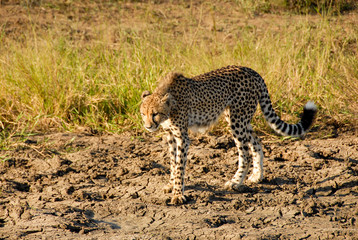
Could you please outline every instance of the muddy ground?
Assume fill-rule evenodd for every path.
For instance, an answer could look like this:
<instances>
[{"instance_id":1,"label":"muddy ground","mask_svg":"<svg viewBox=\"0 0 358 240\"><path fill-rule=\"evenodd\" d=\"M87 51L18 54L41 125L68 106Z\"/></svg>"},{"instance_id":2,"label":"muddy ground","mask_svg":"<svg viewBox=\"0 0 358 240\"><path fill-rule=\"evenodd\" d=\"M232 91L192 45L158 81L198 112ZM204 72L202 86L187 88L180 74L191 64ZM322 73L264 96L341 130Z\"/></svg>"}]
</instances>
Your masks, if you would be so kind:
<instances>
[{"instance_id":1,"label":"muddy ground","mask_svg":"<svg viewBox=\"0 0 358 240\"><path fill-rule=\"evenodd\" d=\"M356 132L339 133L334 138L316 139L309 134L304 140L289 139L285 140L263 138L265 157L265 180L260 184L247 185L241 192L224 191L223 185L235 174L238 156L236 149L229 135L215 136L203 135L191 136L192 141L187 167L185 196L190 200L183 206L173 206L169 205L170 194L164 194L162 190L169 177L169 167L164 134L126 133L121 135L95 134L86 131L79 133L61 133L31 136L24 142L19 142L13 150L0 152L3 158L0 165L0 239L358 239L358 136Z\"/></svg>"}]
</instances>

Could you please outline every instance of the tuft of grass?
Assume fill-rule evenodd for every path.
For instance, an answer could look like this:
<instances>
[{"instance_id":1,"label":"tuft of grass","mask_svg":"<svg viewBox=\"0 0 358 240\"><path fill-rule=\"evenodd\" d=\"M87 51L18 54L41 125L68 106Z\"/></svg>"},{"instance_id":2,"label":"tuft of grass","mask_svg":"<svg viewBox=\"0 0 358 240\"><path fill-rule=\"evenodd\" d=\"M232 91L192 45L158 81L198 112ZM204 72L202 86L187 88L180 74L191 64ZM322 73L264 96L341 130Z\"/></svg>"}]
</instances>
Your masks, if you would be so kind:
<instances>
[{"instance_id":1,"label":"tuft of grass","mask_svg":"<svg viewBox=\"0 0 358 240\"><path fill-rule=\"evenodd\" d=\"M236 3L241 9L247 13L251 14L256 15L264 13L293 14L309 14L332 15L337 15L357 9L358 5L355 0L237 0Z\"/></svg>"},{"instance_id":2,"label":"tuft of grass","mask_svg":"<svg viewBox=\"0 0 358 240\"><path fill-rule=\"evenodd\" d=\"M332 14L339 14L344 12L353 10L357 8L357 2L354 0L303 0L305 1L299 0L284 0L283 2L285 7L290 10L292 11L292 10L299 13L309 13Z\"/></svg>"},{"instance_id":3,"label":"tuft of grass","mask_svg":"<svg viewBox=\"0 0 358 240\"><path fill-rule=\"evenodd\" d=\"M76 1L64 4L47 1L37 6L25 7L28 21L22 34L10 35L11 25L4 23L0 37L0 123L1 141L6 142L5 132L63 130L72 130L79 126L86 126L94 129L118 132L141 127L141 121L138 112L141 92L146 89L153 90L158 79L170 71L178 71L189 77L224 66L233 64L251 67L263 76L267 84L277 112L289 121L297 121L303 106L309 99L314 100L319 107L318 123L323 124L330 121L353 125L357 123L358 83L358 30L353 22L343 16L300 17L268 16L269 25L241 9L244 4L214 2L198 5L181 3L175 4L166 3L153 5L142 3L93 3L86 5ZM57 11L69 19L65 28L62 23L50 23L43 32L41 23L33 19L40 9L46 12ZM257 114L253 123L264 128L264 119Z\"/></svg>"}]
</instances>

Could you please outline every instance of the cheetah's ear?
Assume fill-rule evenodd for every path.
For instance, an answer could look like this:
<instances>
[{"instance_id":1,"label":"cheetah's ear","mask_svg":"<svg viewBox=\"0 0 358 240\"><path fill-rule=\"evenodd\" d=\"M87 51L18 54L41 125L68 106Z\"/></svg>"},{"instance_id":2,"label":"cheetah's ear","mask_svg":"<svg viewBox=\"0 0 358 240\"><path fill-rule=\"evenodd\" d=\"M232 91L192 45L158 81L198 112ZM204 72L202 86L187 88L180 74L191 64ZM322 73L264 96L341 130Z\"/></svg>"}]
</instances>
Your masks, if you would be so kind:
<instances>
[{"instance_id":1,"label":"cheetah's ear","mask_svg":"<svg viewBox=\"0 0 358 240\"><path fill-rule=\"evenodd\" d=\"M162 103L165 103L169 105L170 106L171 106L175 105L175 101L176 102L173 96L169 93L165 94L163 98L161 100Z\"/></svg>"},{"instance_id":2,"label":"cheetah's ear","mask_svg":"<svg viewBox=\"0 0 358 240\"><path fill-rule=\"evenodd\" d=\"M143 99L148 96L152 94L150 92L146 90L146 91L143 92L141 96L141 99Z\"/></svg>"}]
</instances>

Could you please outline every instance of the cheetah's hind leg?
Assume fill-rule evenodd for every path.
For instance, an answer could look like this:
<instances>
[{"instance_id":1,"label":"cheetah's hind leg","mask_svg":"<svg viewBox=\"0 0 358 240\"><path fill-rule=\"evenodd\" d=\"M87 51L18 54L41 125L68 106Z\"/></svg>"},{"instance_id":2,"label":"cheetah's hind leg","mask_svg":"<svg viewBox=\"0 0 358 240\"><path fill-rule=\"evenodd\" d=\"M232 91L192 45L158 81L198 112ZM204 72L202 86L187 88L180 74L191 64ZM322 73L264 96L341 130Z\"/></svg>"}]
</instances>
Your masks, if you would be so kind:
<instances>
[{"instance_id":1,"label":"cheetah's hind leg","mask_svg":"<svg viewBox=\"0 0 358 240\"><path fill-rule=\"evenodd\" d=\"M249 146L252 153L253 163L253 169L251 174L248 179L249 182L253 183L257 183L262 181L264 177L263 174L263 159L264 155L263 154L262 147L258 139L252 131L252 127L249 131L250 133L249 135L250 139Z\"/></svg>"},{"instance_id":2,"label":"cheetah's hind leg","mask_svg":"<svg viewBox=\"0 0 358 240\"><path fill-rule=\"evenodd\" d=\"M228 123L231 129L231 132L237 147L238 151L239 158L238 169L233 178L225 183L225 189L230 190L239 191L242 189L242 185L244 181L246 176L251 162L249 156L249 155L250 127L248 121L242 121L239 116L246 116L250 119L251 115L247 113L251 106L247 106L247 109L243 109L237 106L232 106L229 110L225 112L225 116Z\"/></svg>"},{"instance_id":3,"label":"cheetah's hind leg","mask_svg":"<svg viewBox=\"0 0 358 240\"><path fill-rule=\"evenodd\" d=\"M248 171L250 164L249 156L248 151L248 143L246 139L248 139L246 137L242 138L241 142L234 134L233 135L235 136L234 139L238 149L239 156L239 160L238 169L233 178L227 182L226 181L225 188L225 189L230 190L239 191L242 189L242 185L244 181Z\"/></svg>"}]
</instances>

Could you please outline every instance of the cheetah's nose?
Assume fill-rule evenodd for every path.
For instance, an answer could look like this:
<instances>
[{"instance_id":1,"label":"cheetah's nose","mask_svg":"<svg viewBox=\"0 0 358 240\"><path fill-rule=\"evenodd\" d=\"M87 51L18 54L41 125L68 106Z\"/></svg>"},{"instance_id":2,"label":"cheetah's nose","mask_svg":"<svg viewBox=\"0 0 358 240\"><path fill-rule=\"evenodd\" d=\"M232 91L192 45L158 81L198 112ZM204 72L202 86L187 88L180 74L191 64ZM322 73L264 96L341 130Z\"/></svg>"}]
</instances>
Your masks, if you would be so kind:
<instances>
[{"instance_id":1,"label":"cheetah's nose","mask_svg":"<svg viewBox=\"0 0 358 240\"><path fill-rule=\"evenodd\" d=\"M157 130L158 128L158 126L157 126L153 124L154 125L144 126L146 130L150 131L148 132L153 132Z\"/></svg>"}]
</instances>

